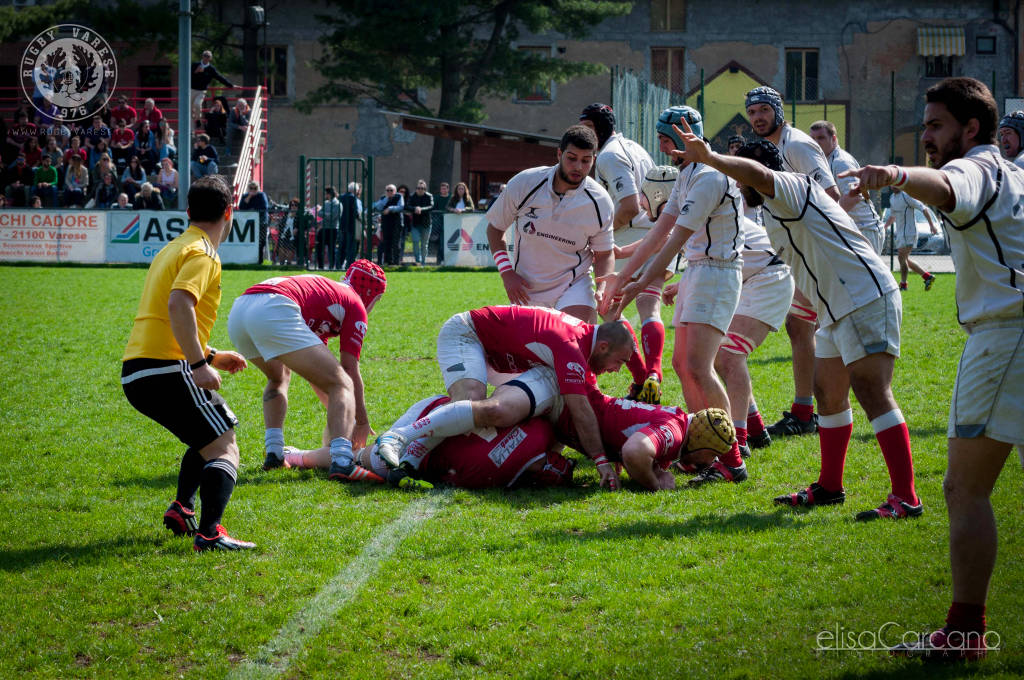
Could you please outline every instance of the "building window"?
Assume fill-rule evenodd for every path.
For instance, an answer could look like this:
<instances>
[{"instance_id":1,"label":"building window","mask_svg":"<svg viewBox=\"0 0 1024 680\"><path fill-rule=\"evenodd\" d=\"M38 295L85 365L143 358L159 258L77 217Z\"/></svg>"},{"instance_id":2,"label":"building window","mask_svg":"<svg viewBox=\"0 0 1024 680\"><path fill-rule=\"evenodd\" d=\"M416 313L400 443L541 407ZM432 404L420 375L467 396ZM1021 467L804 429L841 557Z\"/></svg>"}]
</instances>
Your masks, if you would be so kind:
<instances>
[{"instance_id":1,"label":"building window","mask_svg":"<svg viewBox=\"0 0 1024 680\"><path fill-rule=\"evenodd\" d=\"M685 52L683 47L660 47L651 49L651 82L668 90L675 95L684 95L684 79L685 67L684 56Z\"/></svg>"},{"instance_id":2,"label":"building window","mask_svg":"<svg viewBox=\"0 0 1024 680\"><path fill-rule=\"evenodd\" d=\"M994 55L996 52L996 36L976 36L976 53L980 55Z\"/></svg>"},{"instance_id":3,"label":"building window","mask_svg":"<svg viewBox=\"0 0 1024 680\"><path fill-rule=\"evenodd\" d=\"M945 78L953 76L955 57L948 55L933 56L925 57L925 78Z\"/></svg>"},{"instance_id":4,"label":"building window","mask_svg":"<svg viewBox=\"0 0 1024 680\"><path fill-rule=\"evenodd\" d=\"M818 99L818 58L819 54L817 49L787 49L786 54L786 99L790 101L813 101Z\"/></svg>"},{"instance_id":5,"label":"building window","mask_svg":"<svg viewBox=\"0 0 1024 680\"><path fill-rule=\"evenodd\" d=\"M652 0L651 5L650 30L654 32L671 31L685 31L685 0Z\"/></svg>"},{"instance_id":6,"label":"building window","mask_svg":"<svg viewBox=\"0 0 1024 680\"><path fill-rule=\"evenodd\" d=\"M261 59L266 68L267 79L266 86L270 97L288 97L288 46L266 46L261 49Z\"/></svg>"},{"instance_id":7,"label":"building window","mask_svg":"<svg viewBox=\"0 0 1024 680\"><path fill-rule=\"evenodd\" d=\"M177 108L176 96L172 96L172 67L168 65L138 66L138 78L139 88L137 96L138 100L135 104L141 107L146 98L153 98L158 108Z\"/></svg>"},{"instance_id":8,"label":"building window","mask_svg":"<svg viewBox=\"0 0 1024 680\"><path fill-rule=\"evenodd\" d=\"M544 79L531 84L526 90L517 91L516 96L516 100L520 102L536 102L549 103L553 101L553 81L549 79ZM517 49L545 59L551 57L551 47L547 46L522 46Z\"/></svg>"}]
</instances>

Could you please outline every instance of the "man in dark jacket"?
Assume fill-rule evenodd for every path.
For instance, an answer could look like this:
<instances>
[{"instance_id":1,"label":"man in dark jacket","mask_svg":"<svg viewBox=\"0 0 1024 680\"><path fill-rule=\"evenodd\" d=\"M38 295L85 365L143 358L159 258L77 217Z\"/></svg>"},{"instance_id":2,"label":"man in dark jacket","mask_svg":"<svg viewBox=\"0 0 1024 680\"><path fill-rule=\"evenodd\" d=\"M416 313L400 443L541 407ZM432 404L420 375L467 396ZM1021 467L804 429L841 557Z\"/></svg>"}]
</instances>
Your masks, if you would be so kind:
<instances>
[{"instance_id":1,"label":"man in dark jacket","mask_svg":"<svg viewBox=\"0 0 1024 680\"><path fill-rule=\"evenodd\" d=\"M192 100L192 119L198 121L201 115L203 101L210 82L215 78L231 89L235 86L218 72L212 63L212 53L208 50L203 52L199 62L192 62L190 70L190 84Z\"/></svg>"},{"instance_id":2,"label":"man in dark jacket","mask_svg":"<svg viewBox=\"0 0 1024 680\"><path fill-rule=\"evenodd\" d=\"M421 266L425 265L429 239L431 230L431 212L434 206L432 194L426 191L427 185L425 180L421 179L417 183L416 189L406 202L405 210L411 214L412 220L411 230L413 251L416 265Z\"/></svg>"},{"instance_id":3,"label":"man in dark jacket","mask_svg":"<svg viewBox=\"0 0 1024 680\"><path fill-rule=\"evenodd\" d=\"M259 247L257 264L262 264L265 259L269 216L269 200L266 194L260 190L258 183L251 180L247 186L247 193L239 200L238 211L257 211L259 216Z\"/></svg>"},{"instance_id":4,"label":"man in dark jacket","mask_svg":"<svg viewBox=\"0 0 1024 680\"><path fill-rule=\"evenodd\" d=\"M378 253L378 264L396 265L400 263L399 259L400 247L399 239L402 232L402 212L404 208L404 201L401 195L397 192L395 185L389 183L385 190L385 195L372 205L381 215L382 238Z\"/></svg>"}]
</instances>

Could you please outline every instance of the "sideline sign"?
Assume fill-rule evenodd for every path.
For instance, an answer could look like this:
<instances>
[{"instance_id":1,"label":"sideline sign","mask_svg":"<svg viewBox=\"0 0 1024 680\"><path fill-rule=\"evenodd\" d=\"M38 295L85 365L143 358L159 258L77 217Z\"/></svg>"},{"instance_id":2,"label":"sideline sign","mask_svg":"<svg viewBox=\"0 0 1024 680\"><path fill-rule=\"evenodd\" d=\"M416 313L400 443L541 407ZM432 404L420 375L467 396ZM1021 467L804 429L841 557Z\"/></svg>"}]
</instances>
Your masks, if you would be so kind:
<instances>
[{"instance_id":1,"label":"sideline sign","mask_svg":"<svg viewBox=\"0 0 1024 680\"><path fill-rule=\"evenodd\" d=\"M107 229L107 213L103 211L25 210L0 210L0 261L30 261L51 263L64 262L101 263L105 261L105 245Z\"/></svg>"},{"instance_id":2,"label":"sideline sign","mask_svg":"<svg viewBox=\"0 0 1024 680\"><path fill-rule=\"evenodd\" d=\"M444 266L493 267L494 263L487 238L487 229L488 223L484 213L476 212L472 213L446 213L444 217L443 240L441 246L444 252ZM506 248L510 254L515 250L513 244L509 243Z\"/></svg>"},{"instance_id":3,"label":"sideline sign","mask_svg":"<svg viewBox=\"0 0 1024 680\"><path fill-rule=\"evenodd\" d=\"M111 211L109 215L107 245L107 262L151 262L154 256L169 242L188 229L188 219L185 212L171 211ZM259 222L258 212L253 211L233 212L233 223L227 240L219 245L218 252L222 263L243 264L255 264L258 250Z\"/></svg>"}]
</instances>

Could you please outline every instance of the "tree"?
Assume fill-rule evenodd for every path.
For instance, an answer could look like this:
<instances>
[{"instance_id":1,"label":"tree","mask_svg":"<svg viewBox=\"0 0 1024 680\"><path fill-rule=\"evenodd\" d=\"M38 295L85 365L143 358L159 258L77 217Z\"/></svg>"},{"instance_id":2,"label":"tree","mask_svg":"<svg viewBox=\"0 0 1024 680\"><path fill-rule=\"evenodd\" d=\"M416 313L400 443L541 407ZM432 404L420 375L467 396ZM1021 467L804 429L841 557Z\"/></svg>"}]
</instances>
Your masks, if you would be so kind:
<instances>
[{"instance_id":1,"label":"tree","mask_svg":"<svg viewBox=\"0 0 1024 680\"><path fill-rule=\"evenodd\" d=\"M326 0L337 11L332 15L317 17L328 29L321 41L325 54L313 62L326 81L297 105L308 114L318 104L371 98L384 108L473 123L484 120L483 96L505 96L544 81L564 82L574 77L599 73L605 66L544 57L513 46L523 31L535 35L553 32L575 39L584 37L592 26L608 18L628 14L633 2L585 0L440 0L412 3L401 0ZM431 160L432 186L450 178L453 164L454 141L435 136ZM439 97L433 107L423 94L429 89L438 90Z\"/></svg>"}]
</instances>

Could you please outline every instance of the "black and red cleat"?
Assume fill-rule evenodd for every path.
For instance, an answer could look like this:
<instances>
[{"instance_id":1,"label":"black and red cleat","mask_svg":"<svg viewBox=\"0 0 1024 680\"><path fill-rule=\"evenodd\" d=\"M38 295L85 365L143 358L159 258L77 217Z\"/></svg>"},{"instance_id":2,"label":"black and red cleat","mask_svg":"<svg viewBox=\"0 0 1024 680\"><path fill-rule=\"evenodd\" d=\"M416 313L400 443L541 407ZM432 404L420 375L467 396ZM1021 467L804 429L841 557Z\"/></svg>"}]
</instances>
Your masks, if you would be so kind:
<instances>
[{"instance_id":1,"label":"black and red cleat","mask_svg":"<svg viewBox=\"0 0 1024 680\"><path fill-rule=\"evenodd\" d=\"M197 552L202 552L212 550L238 550L253 549L257 546L254 543L235 539L229 536L225 528L221 525L216 525L216 534L212 537L207 537L200 533L197 533L194 540L193 550Z\"/></svg>"},{"instance_id":2,"label":"black and red cleat","mask_svg":"<svg viewBox=\"0 0 1024 680\"><path fill-rule=\"evenodd\" d=\"M845 503L845 494L844 490L834 491L828 491L816 482L807 487L795 493L774 497L774 503L782 505L794 506L808 506L841 504Z\"/></svg>"},{"instance_id":3,"label":"black and red cleat","mask_svg":"<svg viewBox=\"0 0 1024 680\"><path fill-rule=\"evenodd\" d=\"M184 507L176 500L170 504L163 516L163 524L176 536L180 536L184 535L191 536L197 534L198 526L194 511Z\"/></svg>"}]
</instances>

